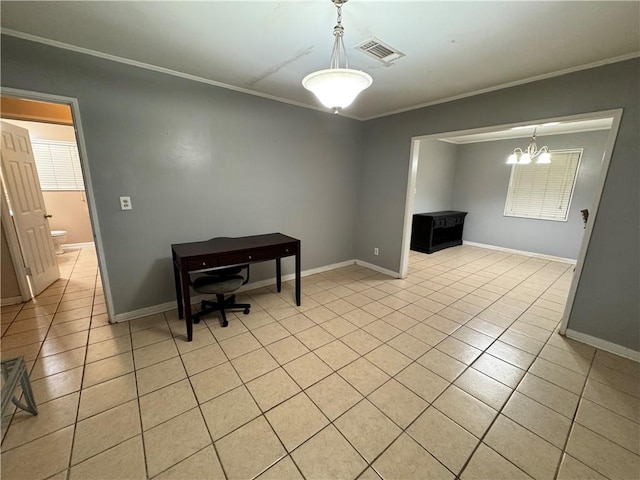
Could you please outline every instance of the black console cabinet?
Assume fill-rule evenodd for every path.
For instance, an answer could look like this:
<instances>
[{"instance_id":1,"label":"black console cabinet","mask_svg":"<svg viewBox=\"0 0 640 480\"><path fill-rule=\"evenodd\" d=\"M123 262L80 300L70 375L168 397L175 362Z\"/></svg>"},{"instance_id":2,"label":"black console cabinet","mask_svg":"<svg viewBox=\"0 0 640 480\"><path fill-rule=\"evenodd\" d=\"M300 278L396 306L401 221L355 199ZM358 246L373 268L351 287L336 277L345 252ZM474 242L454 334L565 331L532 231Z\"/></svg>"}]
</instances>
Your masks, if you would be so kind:
<instances>
[{"instance_id":1,"label":"black console cabinet","mask_svg":"<svg viewBox=\"0 0 640 480\"><path fill-rule=\"evenodd\" d=\"M446 248L462 244L462 240L464 221L467 212L449 211L417 214L413 215L411 242L411 250L427 253L431 253Z\"/></svg>"}]
</instances>

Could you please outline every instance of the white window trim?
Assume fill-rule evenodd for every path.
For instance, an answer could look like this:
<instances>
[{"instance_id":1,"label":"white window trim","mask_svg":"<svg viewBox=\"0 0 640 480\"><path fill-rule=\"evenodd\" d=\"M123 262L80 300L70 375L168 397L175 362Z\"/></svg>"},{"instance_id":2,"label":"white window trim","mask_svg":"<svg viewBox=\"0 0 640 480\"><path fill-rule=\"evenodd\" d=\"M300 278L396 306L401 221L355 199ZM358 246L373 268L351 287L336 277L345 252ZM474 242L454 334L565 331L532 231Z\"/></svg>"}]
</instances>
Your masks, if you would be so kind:
<instances>
[{"instance_id":1,"label":"white window trim","mask_svg":"<svg viewBox=\"0 0 640 480\"><path fill-rule=\"evenodd\" d=\"M535 167L535 162L527 165L512 165L505 202L505 206L503 215L507 217L525 218L531 220L537 220L563 222L567 222L571 207L572 201L579 175L584 149L582 148L571 148L569 149L562 149L550 150L551 156L551 160L553 163L553 155L561 153L573 153L578 154L578 159L575 172L572 183L566 210L564 218L556 218L540 217L519 213L515 214L508 211L511 186L514 180L514 176L518 167L523 168Z\"/></svg>"}]
</instances>

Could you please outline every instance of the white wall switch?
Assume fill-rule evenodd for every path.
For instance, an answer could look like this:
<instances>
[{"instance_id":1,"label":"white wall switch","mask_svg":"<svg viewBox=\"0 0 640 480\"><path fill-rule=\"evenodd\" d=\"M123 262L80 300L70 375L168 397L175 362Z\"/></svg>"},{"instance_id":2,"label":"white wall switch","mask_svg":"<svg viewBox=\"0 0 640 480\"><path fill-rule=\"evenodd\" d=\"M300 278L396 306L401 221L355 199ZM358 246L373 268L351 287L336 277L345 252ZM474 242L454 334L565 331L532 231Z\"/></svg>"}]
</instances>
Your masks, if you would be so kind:
<instances>
[{"instance_id":1,"label":"white wall switch","mask_svg":"<svg viewBox=\"0 0 640 480\"><path fill-rule=\"evenodd\" d=\"M130 210L132 209L131 200L129 196L121 196L120 199L121 210Z\"/></svg>"},{"instance_id":2,"label":"white wall switch","mask_svg":"<svg viewBox=\"0 0 640 480\"><path fill-rule=\"evenodd\" d=\"M379 249L376 247L375 247L373 252L375 256L376 255L379 255Z\"/></svg>"}]
</instances>

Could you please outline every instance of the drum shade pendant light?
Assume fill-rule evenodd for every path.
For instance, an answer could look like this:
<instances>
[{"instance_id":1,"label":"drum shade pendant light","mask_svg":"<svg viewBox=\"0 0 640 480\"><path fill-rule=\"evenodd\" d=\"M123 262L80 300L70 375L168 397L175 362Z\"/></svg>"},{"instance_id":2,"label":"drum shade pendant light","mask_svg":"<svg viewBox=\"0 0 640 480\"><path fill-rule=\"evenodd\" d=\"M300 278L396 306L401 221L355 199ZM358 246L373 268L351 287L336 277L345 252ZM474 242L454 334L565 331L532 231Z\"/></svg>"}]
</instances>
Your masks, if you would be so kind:
<instances>
[{"instance_id":1,"label":"drum shade pendant light","mask_svg":"<svg viewBox=\"0 0 640 480\"><path fill-rule=\"evenodd\" d=\"M334 29L334 44L330 62L330 68L314 72L304 77L302 83L305 88L313 93L324 106L331 109L337 114L344 108L348 107L355 99L359 93L369 87L373 81L371 76L364 72L348 68L348 61L343 41L344 29L341 24L342 18L341 8L348 0L331 0L337 8L337 23ZM344 62L344 68L340 66Z\"/></svg>"},{"instance_id":2,"label":"drum shade pendant light","mask_svg":"<svg viewBox=\"0 0 640 480\"><path fill-rule=\"evenodd\" d=\"M517 147L512 154L508 158L506 164L530 164L532 160L537 159L536 163L541 164L551 164L551 155L547 146L544 146L538 150L536 142L536 127L534 130L531 142L525 151Z\"/></svg>"}]
</instances>

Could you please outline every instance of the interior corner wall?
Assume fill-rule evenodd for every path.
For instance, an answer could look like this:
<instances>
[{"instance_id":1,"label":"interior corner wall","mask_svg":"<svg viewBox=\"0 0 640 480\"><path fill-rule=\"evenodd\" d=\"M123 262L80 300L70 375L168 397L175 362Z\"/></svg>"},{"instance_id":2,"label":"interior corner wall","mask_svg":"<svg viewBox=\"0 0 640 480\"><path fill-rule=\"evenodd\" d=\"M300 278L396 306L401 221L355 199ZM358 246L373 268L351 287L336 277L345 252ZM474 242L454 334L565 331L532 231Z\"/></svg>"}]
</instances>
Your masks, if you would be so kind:
<instances>
[{"instance_id":1,"label":"interior corner wall","mask_svg":"<svg viewBox=\"0 0 640 480\"><path fill-rule=\"evenodd\" d=\"M2 86L78 99L97 218L92 219L100 228L106 271L109 280L115 315L175 301L170 244L202 240L218 236L238 236L279 232L301 239L303 270L355 259L354 232L361 163L362 122L295 106L3 35L1 45ZM252 281L273 277L276 270L270 261L252 268ZM133 210L121 211L118 197L130 195ZM283 273L294 272L293 258L282 260Z\"/></svg>"},{"instance_id":2,"label":"interior corner wall","mask_svg":"<svg viewBox=\"0 0 640 480\"><path fill-rule=\"evenodd\" d=\"M577 259L584 234L584 225L580 211L584 209L591 209L600 174L604 150L610 131L602 130L579 133L538 136L538 146L547 145L550 150L573 149L583 148L583 152L569 209L567 221L555 221L505 216L504 212L507 193L512 167L505 163L507 156L517 147L524 148L531 138L524 138L459 145L458 167L455 178L453 203L454 209L468 212L464 228L464 240L490 245L570 259Z\"/></svg>"},{"instance_id":3,"label":"interior corner wall","mask_svg":"<svg viewBox=\"0 0 640 480\"><path fill-rule=\"evenodd\" d=\"M453 187L457 162L458 148L456 144L430 139L419 140L418 168L416 174L416 182L413 213L424 213L451 210L452 206L454 191Z\"/></svg>"},{"instance_id":4,"label":"interior corner wall","mask_svg":"<svg viewBox=\"0 0 640 480\"><path fill-rule=\"evenodd\" d=\"M412 137L544 119L620 108L624 109L603 192L568 326L573 330L640 352L640 273L640 200L639 196L640 118L640 59L634 59L581 71L372 120L365 122L361 187L356 244L357 258L393 271L400 271L403 227ZM371 253L374 246L379 247L380 255L375 258Z\"/></svg>"}]
</instances>

